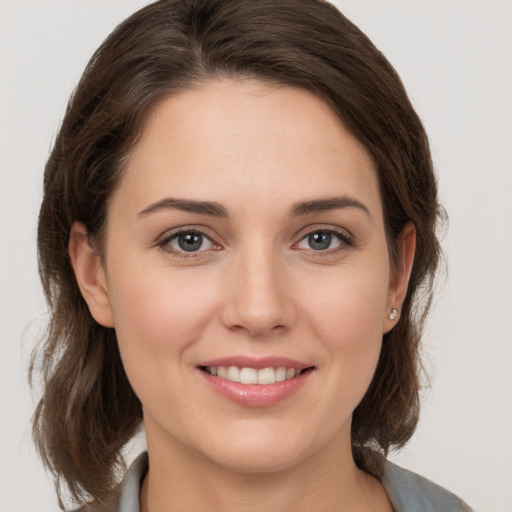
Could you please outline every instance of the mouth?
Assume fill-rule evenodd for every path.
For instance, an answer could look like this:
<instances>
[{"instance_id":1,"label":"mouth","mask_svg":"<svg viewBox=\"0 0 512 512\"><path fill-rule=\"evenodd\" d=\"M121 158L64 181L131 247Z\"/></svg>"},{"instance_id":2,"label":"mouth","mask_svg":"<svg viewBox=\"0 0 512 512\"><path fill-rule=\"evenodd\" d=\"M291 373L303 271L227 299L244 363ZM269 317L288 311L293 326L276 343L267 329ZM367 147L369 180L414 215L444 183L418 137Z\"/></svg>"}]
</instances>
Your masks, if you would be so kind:
<instances>
[{"instance_id":1,"label":"mouth","mask_svg":"<svg viewBox=\"0 0 512 512\"><path fill-rule=\"evenodd\" d=\"M235 365L225 366L220 365L218 366L200 366L199 369L214 377L236 383L248 385L258 385L265 386L292 380L307 372L314 370L314 366L303 368L281 366L260 368L233 366Z\"/></svg>"},{"instance_id":2,"label":"mouth","mask_svg":"<svg viewBox=\"0 0 512 512\"><path fill-rule=\"evenodd\" d=\"M203 361L195 368L213 392L239 405L247 407L266 407L275 406L297 394L308 383L312 381L317 368L309 363L286 357L271 355L257 357L242 355L217 358L213 360Z\"/></svg>"}]
</instances>

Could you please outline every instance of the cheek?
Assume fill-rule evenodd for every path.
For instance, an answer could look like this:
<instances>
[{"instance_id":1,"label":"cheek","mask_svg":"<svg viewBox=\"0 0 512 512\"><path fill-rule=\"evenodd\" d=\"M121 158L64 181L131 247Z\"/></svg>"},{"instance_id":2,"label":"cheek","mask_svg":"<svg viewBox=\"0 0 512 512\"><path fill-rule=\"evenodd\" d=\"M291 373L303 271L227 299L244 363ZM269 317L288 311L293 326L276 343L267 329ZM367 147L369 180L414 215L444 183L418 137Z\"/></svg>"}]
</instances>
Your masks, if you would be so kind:
<instances>
[{"instance_id":1,"label":"cheek","mask_svg":"<svg viewBox=\"0 0 512 512\"><path fill-rule=\"evenodd\" d=\"M308 298L308 308L319 337L333 348L344 348L358 350L363 350L366 345L380 344L383 332L382 327L383 318L386 310L389 278L387 266L382 265L374 268L367 266L361 273L353 269L344 270L324 280L323 285L312 287L307 294L302 294Z\"/></svg>"},{"instance_id":2,"label":"cheek","mask_svg":"<svg viewBox=\"0 0 512 512\"><path fill-rule=\"evenodd\" d=\"M154 271L147 268L145 272L134 273L132 278L126 279L130 272L112 276L112 306L118 344L125 371L134 391L144 406L145 413L157 417L169 415L173 417L187 413L187 402L179 398L186 395L191 385L191 377L189 367L191 350L197 343L214 313L215 294L211 288L200 287L197 279L183 278L170 272ZM172 408L168 407L172 401Z\"/></svg>"},{"instance_id":3,"label":"cheek","mask_svg":"<svg viewBox=\"0 0 512 512\"><path fill-rule=\"evenodd\" d=\"M309 322L316 338L320 340L325 351L324 367L326 371L326 387L329 391L324 394L325 400L330 402L324 406L339 411L340 416L346 411L353 411L364 395L373 377L381 350L383 330L383 318L387 306L388 272L385 265L372 267L367 265L365 272L341 272L335 278L328 280L322 288L315 288L313 293L309 294Z\"/></svg>"},{"instance_id":4,"label":"cheek","mask_svg":"<svg viewBox=\"0 0 512 512\"><path fill-rule=\"evenodd\" d=\"M146 362L160 366L168 363L169 357L179 364L180 354L196 341L214 313L215 292L211 287L199 286L198 280L191 280L171 272L153 271L147 268L145 272L124 272L118 275L114 275L111 281L111 301L117 338L125 366L138 365Z\"/></svg>"}]
</instances>

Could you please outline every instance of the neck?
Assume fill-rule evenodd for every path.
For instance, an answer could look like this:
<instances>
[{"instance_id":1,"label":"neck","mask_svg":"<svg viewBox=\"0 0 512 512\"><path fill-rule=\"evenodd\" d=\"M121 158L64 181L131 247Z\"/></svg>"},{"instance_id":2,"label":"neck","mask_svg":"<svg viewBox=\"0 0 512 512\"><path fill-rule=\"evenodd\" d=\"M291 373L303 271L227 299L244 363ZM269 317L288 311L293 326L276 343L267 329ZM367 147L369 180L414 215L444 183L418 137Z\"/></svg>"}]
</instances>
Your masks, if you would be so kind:
<instances>
[{"instance_id":1,"label":"neck","mask_svg":"<svg viewBox=\"0 0 512 512\"><path fill-rule=\"evenodd\" d=\"M221 510L225 512L259 512L263 508L279 512L303 512L312 510L325 512L386 511L392 510L385 492L380 483L357 468L351 454L350 439L346 442L335 442L336 446L327 445L323 451L303 460L298 464L277 471L261 473L241 472L220 465L180 445L173 445L170 450L162 449L162 443L153 443L148 435L148 445L150 468L141 490L141 512L166 512L188 510L200 511Z\"/></svg>"}]
</instances>

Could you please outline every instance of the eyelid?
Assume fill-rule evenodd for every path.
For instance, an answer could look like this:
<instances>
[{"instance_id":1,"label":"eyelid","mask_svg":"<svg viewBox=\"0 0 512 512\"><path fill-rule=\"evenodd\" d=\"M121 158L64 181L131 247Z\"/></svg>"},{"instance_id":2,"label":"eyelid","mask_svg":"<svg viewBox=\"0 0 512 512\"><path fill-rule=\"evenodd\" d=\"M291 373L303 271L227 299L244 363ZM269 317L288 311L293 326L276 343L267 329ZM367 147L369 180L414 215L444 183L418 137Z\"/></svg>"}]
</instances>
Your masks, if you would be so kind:
<instances>
[{"instance_id":1,"label":"eyelid","mask_svg":"<svg viewBox=\"0 0 512 512\"><path fill-rule=\"evenodd\" d=\"M337 226L330 224L311 224L304 227L297 231L294 237L299 240L302 240L304 237L316 232L324 232L333 233L338 235L344 239L353 242L354 240L354 236L348 229Z\"/></svg>"},{"instance_id":2,"label":"eyelid","mask_svg":"<svg viewBox=\"0 0 512 512\"><path fill-rule=\"evenodd\" d=\"M207 225L191 223L192 224L182 224L167 228L162 231L158 234L154 240L155 245L159 243L163 240L172 236L178 233L185 232L194 232L202 234L212 239L215 235L214 231L209 227Z\"/></svg>"},{"instance_id":3,"label":"eyelid","mask_svg":"<svg viewBox=\"0 0 512 512\"><path fill-rule=\"evenodd\" d=\"M154 244L157 247L166 252L177 256L186 258L202 256L207 253L213 250L217 250L221 247L208 232L209 230L201 226L194 225L192 226L180 226L166 231L157 238ZM170 242L182 234L197 234L202 236L209 240L213 247L205 250L193 251L189 252L182 250L180 250L170 247Z\"/></svg>"},{"instance_id":4,"label":"eyelid","mask_svg":"<svg viewBox=\"0 0 512 512\"><path fill-rule=\"evenodd\" d=\"M343 250L344 248L353 246L355 242L354 237L348 230L335 226L318 224L320 225L311 225L304 228L297 234L298 240L292 245L295 246L313 233L322 232L332 234L337 237L341 244L340 246L333 249L328 249L321 251L316 251L312 249L307 252L309 252L320 254L331 254L339 250ZM297 250L303 250L307 251L307 249L299 249Z\"/></svg>"},{"instance_id":5,"label":"eyelid","mask_svg":"<svg viewBox=\"0 0 512 512\"><path fill-rule=\"evenodd\" d=\"M168 230L159 235L152 245L172 254L182 257L192 257L205 256L205 253L221 249L222 247L209 232L212 231L208 228L200 225L183 225ZM345 228L337 226L321 224L314 224L305 227L298 231L294 238L296 241L292 244L292 248L318 254L331 254L348 247L355 246L355 241L354 236ZM186 233L193 233L202 235L206 238L214 245L211 249L188 252L169 248L169 242L179 235ZM294 247L306 237L316 232L323 232L332 234L337 237L340 242L340 246L333 249L328 249L321 251L309 250Z\"/></svg>"}]
</instances>

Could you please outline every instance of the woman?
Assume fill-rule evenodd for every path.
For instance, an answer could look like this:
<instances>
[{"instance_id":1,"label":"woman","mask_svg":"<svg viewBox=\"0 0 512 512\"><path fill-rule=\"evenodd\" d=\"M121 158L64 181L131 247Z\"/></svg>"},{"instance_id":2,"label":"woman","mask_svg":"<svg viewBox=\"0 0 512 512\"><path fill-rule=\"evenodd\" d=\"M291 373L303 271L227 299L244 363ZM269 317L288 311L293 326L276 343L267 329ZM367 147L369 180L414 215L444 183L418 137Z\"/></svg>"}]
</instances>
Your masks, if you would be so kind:
<instances>
[{"instance_id":1,"label":"woman","mask_svg":"<svg viewBox=\"0 0 512 512\"><path fill-rule=\"evenodd\" d=\"M418 346L440 252L435 231L439 208L427 137L395 71L373 44L331 5L322 1L168 0L148 5L119 26L94 55L72 98L46 169L38 236L41 276L52 314L42 361L46 387L34 418L35 441L44 461L85 510L155 511L176 510L334 510L339 511L470 510L461 500L433 484L385 461L389 449L403 446L415 430L419 409ZM148 448L117 487L123 448L143 422ZM428 298L418 307L419 291Z\"/></svg>"}]
</instances>

